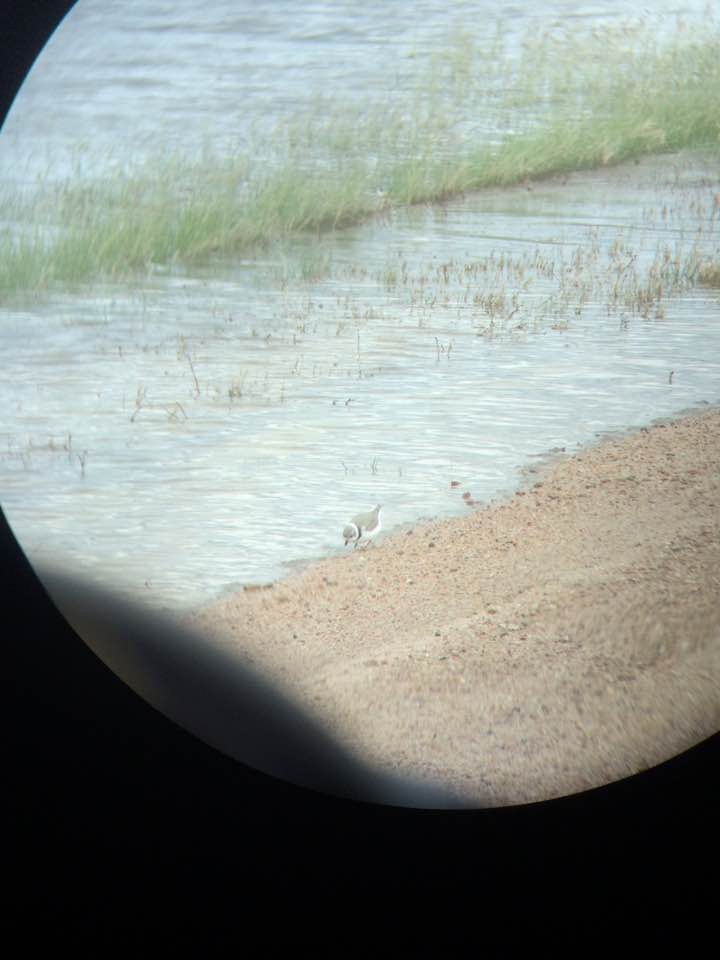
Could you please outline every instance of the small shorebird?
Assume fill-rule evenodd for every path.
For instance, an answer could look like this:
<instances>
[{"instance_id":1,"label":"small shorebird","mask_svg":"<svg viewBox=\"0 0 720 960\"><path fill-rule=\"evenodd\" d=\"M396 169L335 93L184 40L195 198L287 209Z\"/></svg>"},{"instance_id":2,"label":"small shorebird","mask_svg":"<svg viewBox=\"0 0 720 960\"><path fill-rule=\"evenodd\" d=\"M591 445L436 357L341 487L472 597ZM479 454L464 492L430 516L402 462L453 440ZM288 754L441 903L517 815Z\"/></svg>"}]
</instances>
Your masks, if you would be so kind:
<instances>
[{"instance_id":1,"label":"small shorebird","mask_svg":"<svg viewBox=\"0 0 720 960\"><path fill-rule=\"evenodd\" d=\"M356 548L362 539L368 542L380 532L381 528L380 512L382 508L379 504L375 509L367 513L355 516L343 529L343 535L346 547L349 542L354 542Z\"/></svg>"}]
</instances>

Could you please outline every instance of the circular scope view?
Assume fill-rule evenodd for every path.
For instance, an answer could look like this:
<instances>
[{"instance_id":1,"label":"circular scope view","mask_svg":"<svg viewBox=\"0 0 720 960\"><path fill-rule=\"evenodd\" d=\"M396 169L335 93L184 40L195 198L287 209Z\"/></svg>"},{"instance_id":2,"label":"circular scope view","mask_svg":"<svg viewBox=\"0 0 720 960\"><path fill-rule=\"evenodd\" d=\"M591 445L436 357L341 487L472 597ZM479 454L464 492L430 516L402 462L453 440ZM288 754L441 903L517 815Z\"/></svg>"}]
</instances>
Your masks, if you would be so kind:
<instances>
[{"instance_id":1,"label":"circular scope view","mask_svg":"<svg viewBox=\"0 0 720 960\"><path fill-rule=\"evenodd\" d=\"M604 785L668 760L720 728L720 25L706 4L666 0L641 17L633 3L542 0L525 11L497 0L325 2L80 0L50 38L0 130L0 491L4 513L33 565L62 568L235 653L288 691L342 743L372 766L442 787L463 803L496 806L545 800Z\"/></svg>"}]
</instances>

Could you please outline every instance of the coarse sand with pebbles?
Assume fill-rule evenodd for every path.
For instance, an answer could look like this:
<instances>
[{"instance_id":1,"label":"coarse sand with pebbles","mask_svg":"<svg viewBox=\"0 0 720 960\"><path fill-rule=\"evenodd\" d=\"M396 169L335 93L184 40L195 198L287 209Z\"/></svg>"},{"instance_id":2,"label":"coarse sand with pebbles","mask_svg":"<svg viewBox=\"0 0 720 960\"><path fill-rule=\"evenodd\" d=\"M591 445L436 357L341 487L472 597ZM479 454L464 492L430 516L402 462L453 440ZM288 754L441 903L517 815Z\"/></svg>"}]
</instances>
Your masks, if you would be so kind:
<instances>
[{"instance_id":1,"label":"coarse sand with pebbles","mask_svg":"<svg viewBox=\"0 0 720 960\"><path fill-rule=\"evenodd\" d=\"M447 785L463 798L481 805L517 804L566 795L614 781L667 760L720 729L720 410L707 409L602 441L575 454L534 468L522 489L506 501L471 510L464 517L416 525L413 529L385 533L370 548L319 561L270 587L246 589L191 615L193 626L236 648L312 709L345 744L382 767Z\"/></svg>"}]
</instances>

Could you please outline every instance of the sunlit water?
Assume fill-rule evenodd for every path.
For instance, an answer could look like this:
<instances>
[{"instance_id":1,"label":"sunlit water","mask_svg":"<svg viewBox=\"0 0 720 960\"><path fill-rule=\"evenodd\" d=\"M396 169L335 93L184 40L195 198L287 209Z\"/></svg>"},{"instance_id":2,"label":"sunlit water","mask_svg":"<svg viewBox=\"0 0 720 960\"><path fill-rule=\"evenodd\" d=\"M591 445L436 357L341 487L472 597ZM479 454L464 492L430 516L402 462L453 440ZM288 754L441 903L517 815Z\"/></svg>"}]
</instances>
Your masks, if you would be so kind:
<instances>
[{"instance_id":1,"label":"sunlit water","mask_svg":"<svg viewBox=\"0 0 720 960\"><path fill-rule=\"evenodd\" d=\"M636 254L639 276L662 247L718 254L717 171L709 159L655 159L630 169L572 176L569 181L489 193L373 222L326 240L308 241L308 261L333 260L325 279L279 281L283 264L224 263L190 275L159 276L135 288L103 286L1 313L0 469L3 509L31 559L62 559L91 577L174 609L197 605L243 583L264 582L285 574L295 562L342 552L341 528L352 515L383 503L386 531L427 517L466 514L463 491L481 503L512 490L533 458L553 448L573 449L605 432L643 424L698 404L720 402L720 308L717 293L693 287L677 291L645 314L630 305L609 308L606 293L574 291L572 270L560 293L556 279L497 275L468 283L442 278L441 264L472 265L537 255L568 268L577 249L598 251L598 273L618 239ZM163 4L139 3L111 7L83 1L37 69L0 140L0 168L5 181L27 177L40 161L90 137L117 157L122 145L214 141L239 130L239 98L248 125L311 96L323 84L382 87L388 51L431 44L444 35L446 6L425 0L399 45L395 42L402 4L313 4L282 11L282 4L177 3L170 18ZM631 12L620 3L583 7L546 3L544 15L611 18ZM475 290L517 297L517 313L493 318L467 295ZM469 13L500 13L503 4L465 4ZM51 90L65 92L50 115ZM405 265L409 282L390 281ZM66 60L71 28L76 56Z\"/></svg>"}]
</instances>

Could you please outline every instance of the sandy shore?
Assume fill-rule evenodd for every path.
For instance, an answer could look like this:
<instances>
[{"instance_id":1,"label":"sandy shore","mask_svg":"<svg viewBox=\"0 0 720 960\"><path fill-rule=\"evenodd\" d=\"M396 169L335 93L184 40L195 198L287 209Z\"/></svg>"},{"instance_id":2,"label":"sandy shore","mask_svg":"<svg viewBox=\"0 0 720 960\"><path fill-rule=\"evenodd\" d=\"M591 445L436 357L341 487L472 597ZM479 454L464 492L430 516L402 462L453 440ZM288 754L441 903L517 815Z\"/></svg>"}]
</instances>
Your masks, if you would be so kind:
<instances>
[{"instance_id":1,"label":"sandy shore","mask_svg":"<svg viewBox=\"0 0 720 960\"><path fill-rule=\"evenodd\" d=\"M710 409L600 443L529 472L526 487L507 501L468 511L466 517L426 524L378 539L371 547L322 561L268 588L248 589L192 615L193 625L248 653L323 718L345 742L379 765L450 785L465 798L492 805L534 801L564 795L613 781L670 758L720 729L720 410Z\"/></svg>"}]
</instances>

